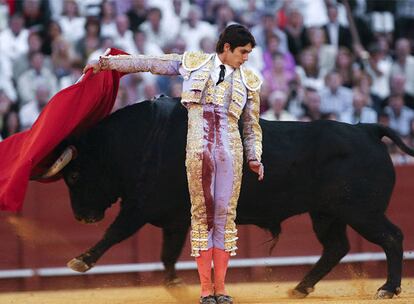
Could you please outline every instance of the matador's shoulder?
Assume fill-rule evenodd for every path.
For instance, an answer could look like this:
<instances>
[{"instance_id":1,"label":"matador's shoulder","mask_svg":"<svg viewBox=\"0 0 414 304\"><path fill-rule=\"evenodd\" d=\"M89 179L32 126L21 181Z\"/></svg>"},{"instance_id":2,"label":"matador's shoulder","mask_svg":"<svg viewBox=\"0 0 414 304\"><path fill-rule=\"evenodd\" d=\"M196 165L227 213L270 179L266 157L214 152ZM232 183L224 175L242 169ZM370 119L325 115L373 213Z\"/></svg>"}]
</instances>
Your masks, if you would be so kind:
<instances>
[{"instance_id":1,"label":"matador's shoulder","mask_svg":"<svg viewBox=\"0 0 414 304\"><path fill-rule=\"evenodd\" d=\"M240 67L242 79L244 84L248 89L252 91L256 91L259 90L262 83L262 81L258 75L256 73L249 69L242 66L243 67Z\"/></svg>"},{"instance_id":2,"label":"matador's shoulder","mask_svg":"<svg viewBox=\"0 0 414 304\"><path fill-rule=\"evenodd\" d=\"M193 71L198 69L202 67L204 65L212 58L213 54L211 54L200 52L193 52L189 51L191 52L185 52L183 55L182 61L182 65L185 69L189 71Z\"/></svg>"}]
</instances>

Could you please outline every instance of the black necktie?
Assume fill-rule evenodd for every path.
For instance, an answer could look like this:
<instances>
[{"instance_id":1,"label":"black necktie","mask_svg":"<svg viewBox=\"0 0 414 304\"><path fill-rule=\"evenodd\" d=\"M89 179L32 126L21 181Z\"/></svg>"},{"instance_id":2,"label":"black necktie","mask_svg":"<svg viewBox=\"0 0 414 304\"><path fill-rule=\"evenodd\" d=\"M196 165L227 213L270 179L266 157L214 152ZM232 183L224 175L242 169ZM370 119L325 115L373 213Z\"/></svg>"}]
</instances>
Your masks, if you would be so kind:
<instances>
[{"instance_id":1,"label":"black necktie","mask_svg":"<svg viewBox=\"0 0 414 304\"><path fill-rule=\"evenodd\" d=\"M216 84L217 85L221 83L224 79L225 73L225 67L222 63L220 66L220 69L219 78Z\"/></svg>"}]
</instances>

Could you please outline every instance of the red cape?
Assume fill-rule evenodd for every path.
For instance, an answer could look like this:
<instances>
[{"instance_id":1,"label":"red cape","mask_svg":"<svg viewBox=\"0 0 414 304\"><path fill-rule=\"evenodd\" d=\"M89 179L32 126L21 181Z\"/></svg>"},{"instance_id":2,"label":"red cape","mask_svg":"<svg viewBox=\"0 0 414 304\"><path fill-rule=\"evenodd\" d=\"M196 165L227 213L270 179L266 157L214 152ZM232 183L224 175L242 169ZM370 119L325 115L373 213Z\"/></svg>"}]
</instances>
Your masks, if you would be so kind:
<instances>
[{"instance_id":1,"label":"red cape","mask_svg":"<svg viewBox=\"0 0 414 304\"><path fill-rule=\"evenodd\" d=\"M36 121L30 129L10 137L0 143L0 210L17 211L21 210L30 177L44 173L49 166L57 157L53 152L59 143L70 135L78 135L97 123L111 112L115 101L119 85L119 81L123 74L115 71L105 71L94 74L90 68L79 82L59 92L53 96ZM116 49L111 49L108 53L113 55L126 53Z\"/></svg>"}]
</instances>

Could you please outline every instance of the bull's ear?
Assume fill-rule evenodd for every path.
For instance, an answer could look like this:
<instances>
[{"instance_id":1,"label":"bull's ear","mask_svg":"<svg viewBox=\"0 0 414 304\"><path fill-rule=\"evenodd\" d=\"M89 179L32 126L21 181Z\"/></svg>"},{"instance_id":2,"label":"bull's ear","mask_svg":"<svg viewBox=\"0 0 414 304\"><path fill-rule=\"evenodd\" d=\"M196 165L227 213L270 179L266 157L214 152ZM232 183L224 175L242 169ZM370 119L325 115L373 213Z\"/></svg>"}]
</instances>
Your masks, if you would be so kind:
<instances>
[{"instance_id":1,"label":"bull's ear","mask_svg":"<svg viewBox=\"0 0 414 304\"><path fill-rule=\"evenodd\" d=\"M40 176L40 179L46 179L51 177L59 173L69 162L77 157L77 150L75 146L71 145L64 149L62 153L52 165L44 174Z\"/></svg>"}]
</instances>

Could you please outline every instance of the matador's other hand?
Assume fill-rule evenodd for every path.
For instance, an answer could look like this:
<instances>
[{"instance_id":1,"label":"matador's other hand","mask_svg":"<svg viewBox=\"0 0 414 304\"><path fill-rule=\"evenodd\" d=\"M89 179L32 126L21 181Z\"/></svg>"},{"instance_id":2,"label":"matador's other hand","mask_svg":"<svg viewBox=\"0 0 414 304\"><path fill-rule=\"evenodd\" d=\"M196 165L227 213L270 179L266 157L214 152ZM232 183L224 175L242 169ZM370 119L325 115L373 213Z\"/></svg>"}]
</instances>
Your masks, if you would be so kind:
<instances>
[{"instance_id":1,"label":"matador's other hand","mask_svg":"<svg viewBox=\"0 0 414 304\"><path fill-rule=\"evenodd\" d=\"M93 69L93 73L97 73L101 70L100 67L99 61L95 60L94 60L90 62L84 67L83 72L84 73L85 73L91 68Z\"/></svg>"},{"instance_id":2,"label":"matador's other hand","mask_svg":"<svg viewBox=\"0 0 414 304\"><path fill-rule=\"evenodd\" d=\"M252 160L248 162L248 163L250 170L257 174L258 174L258 179L259 181L263 180L264 176L264 167L262 163L256 160Z\"/></svg>"}]
</instances>

